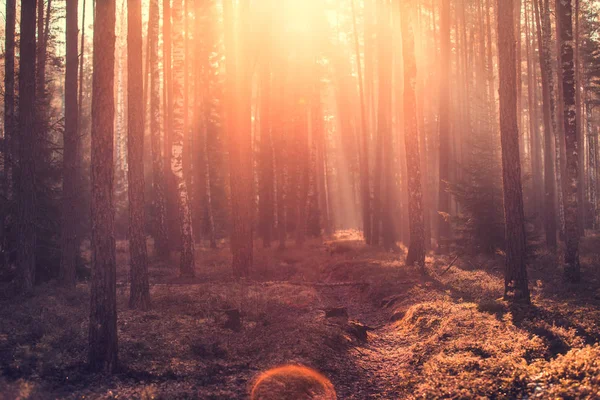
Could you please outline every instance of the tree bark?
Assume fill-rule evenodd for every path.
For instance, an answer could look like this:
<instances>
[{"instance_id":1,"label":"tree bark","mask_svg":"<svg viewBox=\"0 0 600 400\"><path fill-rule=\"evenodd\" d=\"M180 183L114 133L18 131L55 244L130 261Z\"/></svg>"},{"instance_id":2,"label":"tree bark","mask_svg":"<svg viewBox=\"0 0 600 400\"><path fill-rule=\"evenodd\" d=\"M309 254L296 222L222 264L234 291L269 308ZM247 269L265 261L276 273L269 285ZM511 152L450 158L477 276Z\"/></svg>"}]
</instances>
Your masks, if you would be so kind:
<instances>
[{"instance_id":1,"label":"tree bark","mask_svg":"<svg viewBox=\"0 0 600 400\"><path fill-rule=\"evenodd\" d=\"M65 85L65 123L63 153L63 181L61 257L60 280L66 287L74 287L76 283L76 264L78 252L77 245L79 241L77 237L77 214L73 212L76 207L78 181L77 177L79 137L78 130L78 19L78 0L69 0L66 4L66 62Z\"/></svg>"},{"instance_id":2,"label":"tree bark","mask_svg":"<svg viewBox=\"0 0 600 400\"><path fill-rule=\"evenodd\" d=\"M580 178L578 184L578 226L580 236L585 236L585 223L586 207L585 196L586 190L585 169L585 130L582 124L582 116L583 112L581 90L581 65L579 53L580 42L579 0L575 0L574 18L575 32L574 60L575 76L576 110L578 143L580 148L578 161L580 170L579 174Z\"/></svg>"},{"instance_id":3,"label":"tree bark","mask_svg":"<svg viewBox=\"0 0 600 400\"><path fill-rule=\"evenodd\" d=\"M414 30L412 21L413 9L413 2L403 1L401 5L402 44L404 67L404 137L406 152L407 177L408 181L409 213L410 243L406 261L407 265L417 265L424 269L425 263L424 224L422 191L421 182L419 138L416 101L416 83L417 75L414 44Z\"/></svg>"},{"instance_id":4,"label":"tree bark","mask_svg":"<svg viewBox=\"0 0 600 400\"><path fill-rule=\"evenodd\" d=\"M171 140L172 144L171 151L171 170L174 176L177 188L179 221L181 234L180 276L194 276L195 262L194 245L188 187L183 174L183 155L184 141L188 139L185 134L184 113L184 91L188 89L184 87L185 60L184 41L184 19L183 0L174 0L172 9L173 25L173 74L172 78L173 94L172 135Z\"/></svg>"},{"instance_id":5,"label":"tree bark","mask_svg":"<svg viewBox=\"0 0 600 400\"><path fill-rule=\"evenodd\" d=\"M567 281L576 282L580 281L579 242L580 234L578 224L579 149L575 103L575 93L576 89L574 65L574 53L572 13L572 0L561 0L558 4L557 14L560 21L560 30L561 52L563 84L564 118L564 127L566 154L566 172L563 198L564 204L566 246L565 253L565 277Z\"/></svg>"},{"instance_id":6,"label":"tree bark","mask_svg":"<svg viewBox=\"0 0 600 400\"><path fill-rule=\"evenodd\" d=\"M21 5L20 38L19 99L19 140L19 155L17 199L17 258L22 280L22 290L27 293L32 291L35 280L35 270L36 230L35 226L36 202L36 179L35 168L36 160L35 149L38 143L35 108L36 104L35 77L36 44L35 39L35 22L36 4L35 0L22 0Z\"/></svg>"},{"instance_id":7,"label":"tree bark","mask_svg":"<svg viewBox=\"0 0 600 400\"><path fill-rule=\"evenodd\" d=\"M526 265L526 245L522 191L519 146L518 123L516 101L517 91L516 68L516 53L514 33L514 13L513 0L497 0L499 70L500 126L502 153L503 188L504 200L506 253L505 280L505 298L512 292L512 301L528 303L530 302Z\"/></svg>"},{"instance_id":8,"label":"tree bark","mask_svg":"<svg viewBox=\"0 0 600 400\"><path fill-rule=\"evenodd\" d=\"M260 80L261 84L260 91L260 143L259 174L259 228L263 243L263 247L267 248L271 247L272 233L274 222L274 184L272 128L271 124L272 120L271 85L271 62L272 46L270 41L272 36L271 23L271 16L267 16L264 22L265 26L263 49L265 55L259 62L261 63Z\"/></svg>"},{"instance_id":9,"label":"tree bark","mask_svg":"<svg viewBox=\"0 0 600 400\"><path fill-rule=\"evenodd\" d=\"M249 72L247 62L247 53L245 33L248 28L247 18L248 6L246 0L239 5L239 30L236 31L234 21L234 9L231 0L225 0L224 5L225 37L227 82L227 99L226 103L228 108L226 128L228 132L229 150L232 224L231 233L232 268L235 276L239 278L248 277L253 259L253 242L252 219L254 202L252 200L252 186L253 178L250 115L250 83L246 76Z\"/></svg>"},{"instance_id":10,"label":"tree bark","mask_svg":"<svg viewBox=\"0 0 600 400\"><path fill-rule=\"evenodd\" d=\"M5 194L10 198L13 188L13 159L16 154L14 146L15 140L16 117L15 114L15 35L16 13L16 0L6 0L6 11L5 18L6 22L5 29L5 50L4 93L4 146L3 150L4 154L4 183Z\"/></svg>"},{"instance_id":11,"label":"tree bark","mask_svg":"<svg viewBox=\"0 0 600 400\"><path fill-rule=\"evenodd\" d=\"M369 135L367 117L366 113L361 60L360 56L356 17L355 4L354 0L351 0L354 38L355 53L357 61L358 81L360 101L361 133L360 131L361 143L361 147L359 150L360 164L362 212L363 222L363 231L366 244L370 245L372 242L372 233L371 229L372 225L371 206L371 194L369 170L369 154L368 137ZM365 40L365 52L367 52L367 43Z\"/></svg>"},{"instance_id":12,"label":"tree bark","mask_svg":"<svg viewBox=\"0 0 600 400\"><path fill-rule=\"evenodd\" d=\"M168 259L169 253L169 244L168 239L166 201L164 168L163 159L161 151L161 114L160 83L161 75L159 61L159 24L160 20L158 0L150 0L149 7L148 37L149 45L150 84L150 127L152 162L152 171L156 219L156 230L154 242L154 248L158 258L164 260Z\"/></svg>"},{"instance_id":13,"label":"tree bark","mask_svg":"<svg viewBox=\"0 0 600 400\"><path fill-rule=\"evenodd\" d=\"M114 87L115 35L116 9L115 0L106 0L96 3L94 30L93 53L92 133L92 155L91 178L92 196L91 203L92 237L91 241L92 255L91 299L89 333L89 361L91 369L95 371L111 373L116 369L118 348L117 339L116 276L116 257L114 232L113 177L114 98L113 93Z\"/></svg>"},{"instance_id":14,"label":"tree bark","mask_svg":"<svg viewBox=\"0 0 600 400\"><path fill-rule=\"evenodd\" d=\"M150 299L148 275L146 236L145 229L146 223L144 189L144 111L143 78L142 70L143 60L142 50L143 46L142 35L142 5L141 0L128 0L127 7L128 18L127 25L127 67L128 75L127 79L128 123L128 187L129 209L129 240L130 262L130 295L129 304L130 308L148 309L150 305Z\"/></svg>"},{"instance_id":15,"label":"tree bark","mask_svg":"<svg viewBox=\"0 0 600 400\"><path fill-rule=\"evenodd\" d=\"M553 81L550 50L549 48L551 39L549 13L549 9L545 8L543 11L544 15L540 17L540 0L534 0L534 4L536 20L539 56L542 84L543 108L544 138L544 224L546 239L546 243L549 248L554 249L557 243L556 236L556 226L555 183L554 163L552 147L554 139L553 123L554 117Z\"/></svg>"},{"instance_id":16,"label":"tree bark","mask_svg":"<svg viewBox=\"0 0 600 400\"><path fill-rule=\"evenodd\" d=\"M451 138L450 125L451 100L450 91L450 48L451 44L450 27L450 0L441 0L440 23L440 40L441 44L440 65L449 67L441 68L440 79L439 83L440 87L439 120L439 189L438 222L437 239L440 250L444 250L451 234L450 223L446 217L450 211L450 199L449 194L446 189L446 184L449 180L450 164L449 160L450 152L450 136Z\"/></svg>"}]
</instances>

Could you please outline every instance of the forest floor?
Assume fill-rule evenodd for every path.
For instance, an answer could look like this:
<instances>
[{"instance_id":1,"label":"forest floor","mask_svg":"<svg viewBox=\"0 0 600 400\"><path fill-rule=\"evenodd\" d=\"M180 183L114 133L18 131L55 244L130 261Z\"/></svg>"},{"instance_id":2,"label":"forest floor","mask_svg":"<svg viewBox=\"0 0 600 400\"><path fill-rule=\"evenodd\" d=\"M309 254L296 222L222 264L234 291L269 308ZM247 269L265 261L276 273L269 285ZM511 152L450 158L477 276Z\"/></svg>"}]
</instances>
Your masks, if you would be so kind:
<instances>
[{"instance_id":1,"label":"forest floor","mask_svg":"<svg viewBox=\"0 0 600 400\"><path fill-rule=\"evenodd\" d=\"M404 253L390 253L364 246L354 232L340 232L328 241L308 241L301 250L291 244L287 250L255 248L255 267L249 280L241 284L231 277L229 252L227 247L198 250L196 279L179 280L176 257L169 263L154 263L150 266L152 310L142 312L128 309L127 252L126 242L118 243L118 321L120 370L112 376L91 374L85 369L89 299L88 284L80 283L74 291L65 291L52 282L38 287L33 297L3 298L0 286L0 399L93 398L152 398L245 399L259 372L284 364L302 364L318 370L333 381L339 399L461 398L600 398L600 237L587 237L581 247L584 282L577 285L564 285L556 256L540 250L532 258L529 270L533 303L531 307L511 307L503 301L502 256L461 256L448 268L454 257L429 255L425 272L403 265ZM241 328L228 329L226 310L242 309ZM336 307L345 308L349 317L327 318L324 312ZM370 327L365 341L362 328Z\"/></svg>"}]
</instances>

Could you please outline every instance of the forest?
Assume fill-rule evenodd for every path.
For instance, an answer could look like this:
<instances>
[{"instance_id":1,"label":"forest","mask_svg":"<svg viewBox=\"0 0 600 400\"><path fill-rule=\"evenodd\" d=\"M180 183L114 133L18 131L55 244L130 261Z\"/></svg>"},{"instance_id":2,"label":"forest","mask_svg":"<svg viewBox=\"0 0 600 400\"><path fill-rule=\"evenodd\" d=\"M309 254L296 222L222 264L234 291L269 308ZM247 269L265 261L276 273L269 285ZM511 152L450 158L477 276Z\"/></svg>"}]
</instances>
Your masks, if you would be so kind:
<instances>
[{"instance_id":1,"label":"forest","mask_svg":"<svg viewBox=\"0 0 600 400\"><path fill-rule=\"evenodd\" d=\"M492 399L600 399L600 0L0 0L0 385L0 400L33 399Z\"/></svg>"}]
</instances>

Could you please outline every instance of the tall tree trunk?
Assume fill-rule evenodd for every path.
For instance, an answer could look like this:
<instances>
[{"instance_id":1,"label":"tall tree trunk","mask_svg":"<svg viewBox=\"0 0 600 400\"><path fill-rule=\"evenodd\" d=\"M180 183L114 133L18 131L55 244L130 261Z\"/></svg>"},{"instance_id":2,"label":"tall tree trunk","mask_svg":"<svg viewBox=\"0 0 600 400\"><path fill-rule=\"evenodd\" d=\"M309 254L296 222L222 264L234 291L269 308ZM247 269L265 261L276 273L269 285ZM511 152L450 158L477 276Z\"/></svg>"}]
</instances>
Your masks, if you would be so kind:
<instances>
[{"instance_id":1,"label":"tall tree trunk","mask_svg":"<svg viewBox=\"0 0 600 400\"><path fill-rule=\"evenodd\" d=\"M446 185L449 180L450 164L449 160L450 154L450 142L451 134L450 129L451 113L450 78L450 65L451 61L450 56L451 39L450 32L450 0L441 0L440 23L440 37L441 45L439 65L447 66L441 69L439 85L440 85L439 122L439 189L438 222L437 239L440 250L444 250L447 246L447 242L450 238L451 232L450 224L447 217L450 211L450 199L449 194L446 189Z\"/></svg>"},{"instance_id":2,"label":"tall tree trunk","mask_svg":"<svg viewBox=\"0 0 600 400\"><path fill-rule=\"evenodd\" d=\"M566 245L565 254L565 278L571 282L578 282L580 278L579 245L578 210L579 159L579 144L577 134L577 125L575 103L575 93L576 89L574 65L574 54L572 12L572 0L561 0L558 4L557 15L560 20L560 32L563 84L564 116L564 127L566 151L566 163L567 171L563 197L564 205Z\"/></svg>"},{"instance_id":3,"label":"tall tree trunk","mask_svg":"<svg viewBox=\"0 0 600 400\"><path fill-rule=\"evenodd\" d=\"M78 0L67 1L66 8L66 64L65 87L65 122L63 154L63 181L61 257L60 280L65 286L72 287L76 284L76 264L78 252L77 246L79 242L77 238L77 214L73 212L76 207L78 181L77 177L79 137L78 130L78 84L77 80L78 74Z\"/></svg>"},{"instance_id":4,"label":"tall tree trunk","mask_svg":"<svg viewBox=\"0 0 600 400\"><path fill-rule=\"evenodd\" d=\"M306 236L308 212L309 178L310 162L309 131L308 110L305 103L298 106L298 110L299 114L296 128L297 130L297 140L299 152L297 169L298 179L297 183L298 187L297 208L297 215L295 235L296 245L299 247L303 246ZM301 98L307 99L305 92L306 86L301 89Z\"/></svg>"},{"instance_id":5,"label":"tall tree trunk","mask_svg":"<svg viewBox=\"0 0 600 400\"><path fill-rule=\"evenodd\" d=\"M80 138L83 134L83 130L81 122L83 119L83 76L85 56L85 35L86 27L85 23L86 19L86 0L83 0L82 7L82 28L80 48L80 56L81 58L79 64L79 81L78 88L79 92L78 97L78 131Z\"/></svg>"},{"instance_id":6,"label":"tall tree trunk","mask_svg":"<svg viewBox=\"0 0 600 400\"><path fill-rule=\"evenodd\" d=\"M128 18L127 25L128 29L127 38L127 67L128 75L127 79L128 123L128 186L129 208L129 228L130 276L131 280L129 306L133 308L147 309L150 305L150 298L148 276L146 237L145 229L146 225L144 192L145 188L144 177L144 113L143 74L140 74L143 63L142 49L143 45L142 34L142 0L128 0L127 7Z\"/></svg>"},{"instance_id":7,"label":"tall tree trunk","mask_svg":"<svg viewBox=\"0 0 600 400\"><path fill-rule=\"evenodd\" d=\"M404 135L408 181L409 213L410 243L406 261L407 266L416 264L424 269L425 261L423 203L421 181L419 138L416 101L416 81L417 75L414 44L414 35L412 19L414 11L412 2L404 1L401 7L402 44L404 67Z\"/></svg>"},{"instance_id":8,"label":"tall tree trunk","mask_svg":"<svg viewBox=\"0 0 600 400\"><path fill-rule=\"evenodd\" d=\"M542 178L541 149L539 141L539 130L537 110L538 109L537 92L537 80L536 67L533 54L533 32L531 32L534 27L533 17L529 19L530 13L526 11L526 30L527 52L528 92L529 125L530 131L530 149L532 184L532 197L533 209L538 211L542 206L541 198L542 196L541 184ZM536 224L540 221L536 217Z\"/></svg>"},{"instance_id":9,"label":"tall tree trunk","mask_svg":"<svg viewBox=\"0 0 600 400\"><path fill-rule=\"evenodd\" d=\"M557 101L556 124L557 128L555 134L555 162L556 178L558 213L559 237L563 240L565 236L564 202L563 197L566 181L564 178L566 175L566 160L564 128L564 109L563 86L561 52L560 35L560 19L555 12L556 60L557 94ZM555 11L557 10L559 0L555 0Z\"/></svg>"},{"instance_id":10,"label":"tall tree trunk","mask_svg":"<svg viewBox=\"0 0 600 400\"><path fill-rule=\"evenodd\" d=\"M35 170L36 158L34 150L37 146L38 140L37 135L35 105L36 101L35 80L36 43L35 38L35 19L36 5L35 0L22 0L21 5L20 38L19 99L19 140L19 157L17 199L17 256L18 264L22 278L22 288L24 292L31 292L35 281L35 270L36 230L35 226L36 202L36 175Z\"/></svg>"},{"instance_id":11,"label":"tall tree trunk","mask_svg":"<svg viewBox=\"0 0 600 400\"><path fill-rule=\"evenodd\" d=\"M272 16L267 16L264 22L265 29L264 34L263 49L265 56L261 57L260 84L260 141L259 174L259 228L263 243L263 247L267 248L271 246L272 235L272 231L274 223L274 189L273 150L271 124L272 119L271 104L271 62L272 46L270 41L272 36L271 21Z\"/></svg>"},{"instance_id":12,"label":"tall tree trunk","mask_svg":"<svg viewBox=\"0 0 600 400\"><path fill-rule=\"evenodd\" d=\"M586 208L585 195L586 191L585 168L585 130L582 124L582 116L583 112L581 90L581 66L579 52L580 42L579 0L575 0L574 20L575 30L574 64L575 72L576 108L577 122L577 128L578 142L580 149L578 154L579 158L578 162L580 171L579 175L580 177L578 185L578 220L579 234L585 237L585 222Z\"/></svg>"},{"instance_id":13,"label":"tall tree trunk","mask_svg":"<svg viewBox=\"0 0 600 400\"><path fill-rule=\"evenodd\" d=\"M12 194L13 166L13 158L16 154L14 147L15 139L16 118L15 113L15 28L16 20L16 0L6 0L6 9L5 18L6 22L5 29L5 50L4 93L4 146L3 150L4 154L4 193L8 197ZM6 222L2 221L3 225Z\"/></svg>"},{"instance_id":14,"label":"tall tree trunk","mask_svg":"<svg viewBox=\"0 0 600 400\"><path fill-rule=\"evenodd\" d=\"M248 28L248 4L244 0L240 5L238 25L238 31L234 27L234 9L230 0L225 0L224 5L225 37L227 81L227 127L229 135L229 151L232 223L231 236L231 248L233 256L232 266L235 277L247 277L252 266L253 254L253 240L252 221L253 207L252 194L253 190L252 185L253 178L250 115L250 83L247 78L248 71L247 56L250 52L246 47L245 34Z\"/></svg>"},{"instance_id":15,"label":"tall tree trunk","mask_svg":"<svg viewBox=\"0 0 600 400\"><path fill-rule=\"evenodd\" d=\"M542 84L543 106L544 138L544 223L546 238L546 243L548 247L555 248L557 243L556 238L556 228L555 183L554 164L552 147L554 139L553 124L552 125L554 111L553 88L553 81L550 50L549 48L551 39L549 13L547 7L543 11L544 15L540 17L540 0L534 0L534 6L535 10L539 56Z\"/></svg>"},{"instance_id":16,"label":"tall tree trunk","mask_svg":"<svg viewBox=\"0 0 600 400\"><path fill-rule=\"evenodd\" d=\"M514 13L513 0L497 0L499 70L500 126L502 153L503 187L504 201L506 252L505 283L505 297L512 291L514 301L530 303L526 265L526 251L525 224L522 193L516 99L517 91L516 68L516 54L514 32Z\"/></svg>"},{"instance_id":17,"label":"tall tree trunk","mask_svg":"<svg viewBox=\"0 0 600 400\"><path fill-rule=\"evenodd\" d=\"M273 114L274 118L273 129L275 132L272 136L274 140L275 153L276 185L277 219L277 234L279 243L278 247L280 250L286 248L287 228L287 217L286 213L287 199L286 175L287 165L286 159L287 145L286 136L284 132L287 111L285 103L286 73L287 63L286 65L285 54L279 53L277 72L274 79L276 83L276 97L277 101L273 102L276 109Z\"/></svg>"},{"instance_id":18,"label":"tall tree trunk","mask_svg":"<svg viewBox=\"0 0 600 400\"><path fill-rule=\"evenodd\" d=\"M354 42L356 59L357 59L358 80L360 103L361 131L360 135L361 141L359 152L360 163L361 191L363 226L364 237L366 244L370 245L372 243L371 232L372 223L371 208L371 195L369 171L369 152L368 139L369 133L365 105L365 98L363 86L363 82L362 69L357 28L355 4L354 0L351 0L353 24ZM367 52L367 44L365 40L365 52Z\"/></svg>"},{"instance_id":19,"label":"tall tree trunk","mask_svg":"<svg viewBox=\"0 0 600 400\"><path fill-rule=\"evenodd\" d=\"M172 68L173 64L172 49L172 18L171 0L163 0L163 108L163 161L166 210L165 216L166 222L169 251L174 247L176 232L174 228L174 204L177 198L175 194L176 191L171 163L172 162L173 110L174 105Z\"/></svg>"},{"instance_id":20,"label":"tall tree trunk","mask_svg":"<svg viewBox=\"0 0 600 400\"><path fill-rule=\"evenodd\" d=\"M188 139L185 133L184 114L184 91L188 89L184 87L185 59L184 39L183 35L184 19L183 0L174 0L172 9L173 17L173 74L172 78L173 94L172 134L171 167L177 188L179 222L181 233L181 248L180 271L181 276L193 276L195 265L194 242L192 228L191 211L187 184L183 174L183 155L184 141Z\"/></svg>"},{"instance_id":21,"label":"tall tree trunk","mask_svg":"<svg viewBox=\"0 0 600 400\"><path fill-rule=\"evenodd\" d=\"M93 53L92 133L92 159L91 178L92 196L91 203L92 237L91 241L92 255L91 300L89 331L89 362L92 370L111 373L116 369L118 348L117 339L116 278L116 258L114 233L113 178L114 96L114 86L115 38L116 8L115 0L105 0L96 3L94 30Z\"/></svg>"},{"instance_id":22,"label":"tall tree trunk","mask_svg":"<svg viewBox=\"0 0 600 400\"><path fill-rule=\"evenodd\" d=\"M521 18L522 0L515 0L514 2L515 10L514 10L516 41L517 46L516 51L517 84L517 99L518 125L521 140L520 141L520 148L521 154L523 154L524 148L523 134L524 130L522 124L523 121L522 92L523 85L522 80L522 29Z\"/></svg>"},{"instance_id":23,"label":"tall tree trunk","mask_svg":"<svg viewBox=\"0 0 600 400\"><path fill-rule=\"evenodd\" d=\"M395 244L394 220L392 214L393 202L394 174L392 173L393 157L392 125L391 120L392 88L392 69L393 63L391 51L386 47L391 43L392 29L389 22L389 8L385 1L378 1L377 8L378 29L377 33L378 49L378 82L379 86L378 93L378 120L377 125L382 169L380 169L379 177L381 184L379 195L381 199L380 214L382 243L385 249L391 250Z\"/></svg>"},{"instance_id":24,"label":"tall tree trunk","mask_svg":"<svg viewBox=\"0 0 600 400\"><path fill-rule=\"evenodd\" d=\"M156 215L156 231L154 241L154 248L156 253L159 258L164 260L168 258L169 254L169 248L167 224L167 210L165 181L163 159L161 151L161 114L160 83L161 75L159 61L159 24L160 20L158 0L150 0L149 7L148 37L149 45L150 84L150 127L152 162L153 187Z\"/></svg>"},{"instance_id":25,"label":"tall tree trunk","mask_svg":"<svg viewBox=\"0 0 600 400\"><path fill-rule=\"evenodd\" d=\"M589 199L590 203L592 220L591 221L591 228L595 230L598 229L598 225L597 216L598 212L597 195L596 187L597 183L596 177L598 164L597 159L597 143L598 137L592 130L592 105L586 100L586 113L588 116L586 119L587 123L586 134L588 142L588 159Z\"/></svg>"}]
</instances>

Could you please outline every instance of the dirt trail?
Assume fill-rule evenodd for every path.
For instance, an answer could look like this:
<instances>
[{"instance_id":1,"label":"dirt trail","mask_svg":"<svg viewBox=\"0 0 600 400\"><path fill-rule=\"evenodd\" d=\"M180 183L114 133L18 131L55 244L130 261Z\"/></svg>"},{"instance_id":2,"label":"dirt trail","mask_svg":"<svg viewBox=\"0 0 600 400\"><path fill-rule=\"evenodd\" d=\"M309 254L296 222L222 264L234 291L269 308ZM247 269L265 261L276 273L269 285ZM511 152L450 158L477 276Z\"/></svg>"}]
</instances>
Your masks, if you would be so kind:
<instances>
[{"instance_id":1,"label":"dirt trail","mask_svg":"<svg viewBox=\"0 0 600 400\"><path fill-rule=\"evenodd\" d=\"M375 329L368 332L368 339L366 343L355 343L345 354L346 362L357 367L359 374L349 379L345 376L336 376L332 377L340 397L344 399L363 399L372 398L391 399L397 397L400 376L398 372L406 369L407 364L410 360L410 355L407 351L408 342L406 338L398 334L394 328L394 322L390 321L389 309L378 307L368 300L365 291L355 287L339 286L333 286L325 288L319 288L319 294L324 308L341 307L347 307L349 320L357 321Z\"/></svg>"}]
</instances>

